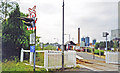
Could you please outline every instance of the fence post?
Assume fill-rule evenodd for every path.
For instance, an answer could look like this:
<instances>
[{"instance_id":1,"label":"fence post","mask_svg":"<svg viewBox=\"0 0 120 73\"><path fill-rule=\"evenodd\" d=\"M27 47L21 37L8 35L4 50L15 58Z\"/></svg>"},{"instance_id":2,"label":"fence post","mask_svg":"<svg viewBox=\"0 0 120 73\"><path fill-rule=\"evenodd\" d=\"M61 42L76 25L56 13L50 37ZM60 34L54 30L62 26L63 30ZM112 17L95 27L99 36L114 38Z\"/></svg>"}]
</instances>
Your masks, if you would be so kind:
<instances>
[{"instance_id":1,"label":"fence post","mask_svg":"<svg viewBox=\"0 0 120 73\"><path fill-rule=\"evenodd\" d=\"M106 53L105 57L106 55L106 63L109 63L108 60L109 55L108 57L108 55L109 53L105 51Z\"/></svg>"},{"instance_id":2,"label":"fence post","mask_svg":"<svg viewBox=\"0 0 120 73\"><path fill-rule=\"evenodd\" d=\"M105 56L106 56L106 63L108 63L107 58L108 57L107 54L107 52ZM105 52L106 52L106 51L105 50Z\"/></svg>"},{"instance_id":3,"label":"fence post","mask_svg":"<svg viewBox=\"0 0 120 73\"><path fill-rule=\"evenodd\" d=\"M74 64L76 68L76 51L74 51Z\"/></svg>"},{"instance_id":4,"label":"fence post","mask_svg":"<svg viewBox=\"0 0 120 73\"><path fill-rule=\"evenodd\" d=\"M44 67L48 72L48 51L47 49L44 53Z\"/></svg>"},{"instance_id":5,"label":"fence post","mask_svg":"<svg viewBox=\"0 0 120 73\"><path fill-rule=\"evenodd\" d=\"M22 47L21 51L21 55L20 60L22 63L23 61L24 52L23 51L24 49Z\"/></svg>"},{"instance_id":6,"label":"fence post","mask_svg":"<svg viewBox=\"0 0 120 73\"><path fill-rule=\"evenodd\" d=\"M30 52L30 64L32 64L33 60L33 52Z\"/></svg>"}]
</instances>

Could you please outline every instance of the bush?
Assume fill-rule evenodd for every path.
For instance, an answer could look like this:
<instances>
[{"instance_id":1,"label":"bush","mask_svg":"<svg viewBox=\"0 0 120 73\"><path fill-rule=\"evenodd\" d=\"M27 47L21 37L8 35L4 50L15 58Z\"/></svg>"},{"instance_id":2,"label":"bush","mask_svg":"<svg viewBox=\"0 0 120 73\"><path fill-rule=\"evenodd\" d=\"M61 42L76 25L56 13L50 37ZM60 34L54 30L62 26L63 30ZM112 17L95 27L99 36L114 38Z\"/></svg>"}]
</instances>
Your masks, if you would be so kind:
<instances>
[{"instance_id":1,"label":"bush","mask_svg":"<svg viewBox=\"0 0 120 73\"><path fill-rule=\"evenodd\" d=\"M90 48L89 47L87 51L89 52L92 52L92 49Z\"/></svg>"},{"instance_id":2,"label":"bush","mask_svg":"<svg viewBox=\"0 0 120 73\"><path fill-rule=\"evenodd\" d=\"M99 55L99 50L95 49L94 51L94 55L95 54Z\"/></svg>"},{"instance_id":3,"label":"bush","mask_svg":"<svg viewBox=\"0 0 120 73\"><path fill-rule=\"evenodd\" d=\"M99 50L101 52L101 55L104 55L104 50L100 50L95 49L94 54L100 55L99 54Z\"/></svg>"},{"instance_id":4,"label":"bush","mask_svg":"<svg viewBox=\"0 0 120 73\"><path fill-rule=\"evenodd\" d=\"M104 55L104 50L99 50L101 51L101 55Z\"/></svg>"}]
</instances>

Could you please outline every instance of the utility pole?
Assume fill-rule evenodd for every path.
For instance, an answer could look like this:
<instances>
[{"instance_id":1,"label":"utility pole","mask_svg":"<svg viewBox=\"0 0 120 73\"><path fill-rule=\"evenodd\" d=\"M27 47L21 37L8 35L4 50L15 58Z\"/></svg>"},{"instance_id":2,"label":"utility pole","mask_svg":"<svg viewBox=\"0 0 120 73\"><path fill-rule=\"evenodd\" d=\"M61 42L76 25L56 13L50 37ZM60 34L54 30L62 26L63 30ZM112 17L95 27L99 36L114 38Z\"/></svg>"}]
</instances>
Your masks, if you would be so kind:
<instances>
[{"instance_id":1,"label":"utility pole","mask_svg":"<svg viewBox=\"0 0 120 73\"><path fill-rule=\"evenodd\" d=\"M63 1L63 7L62 5L63 9L63 22L62 25L63 23L62 28L62 71L64 71L64 0Z\"/></svg>"}]
</instances>

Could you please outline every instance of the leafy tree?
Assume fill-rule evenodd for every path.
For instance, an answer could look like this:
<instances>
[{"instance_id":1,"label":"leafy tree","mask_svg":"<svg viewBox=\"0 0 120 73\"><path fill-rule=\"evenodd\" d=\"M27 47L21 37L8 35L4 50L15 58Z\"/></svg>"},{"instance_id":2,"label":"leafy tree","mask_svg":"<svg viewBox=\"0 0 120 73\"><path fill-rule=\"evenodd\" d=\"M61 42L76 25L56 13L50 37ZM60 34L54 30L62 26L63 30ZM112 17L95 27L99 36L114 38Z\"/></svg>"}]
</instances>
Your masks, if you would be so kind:
<instances>
[{"instance_id":1,"label":"leafy tree","mask_svg":"<svg viewBox=\"0 0 120 73\"><path fill-rule=\"evenodd\" d=\"M36 37L36 43L41 42L38 40L42 37L36 36Z\"/></svg>"},{"instance_id":2,"label":"leafy tree","mask_svg":"<svg viewBox=\"0 0 120 73\"><path fill-rule=\"evenodd\" d=\"M28 49L30 48L28 48L29 46L29 36L32 31L27 31L27 28L26 27L21 20L17 19L17 18L21 16L25 16L24 14L19 11L19 6L17 3L16 8L16 9L9 14L9 18L5 21L2 22L2 36L3 34L2 39L3 39L2 44L2 48L3 58L10 58L10 56L20 56L20 54L21 48Z\"/></svg>"},{"instance_id":3,"label":"leafy tree","mask_svg":"<svg viewBox=\"0 0 120 73\"><path fill-rule=\"evenodd\" d=\"M113 48L117 48L117 41L115 41L113 47Z\"/></svg>"},{"instance_id":4,"label":"leafy tree","mask_svg":"<svg viewBox=\"0 0 120 73\"><path fill-rule=\"evenodd\" d=\"M105 48L106 46L106 42L100 42L100 46L98 47L102 48Z\"/></svg>"},{"instance_id":5,"label":"leafy tree","mask_svg":"<svg viewBox=\"0 0 120 73\"><path fill-rule=\"evenodd\" d=\"M113 47L114 43L112 40L108 43L108 47L111 48Z\"/></svg>"},{"instance_id":6,"label":"leafy tree","mask_svg":"<svg viewBox=\"0 0 120 73\"><path fill-rule=\"evenodd\" d=\"M99 43L97 41L95 44L95 49L98 49L99 47Z\"/></svg>"},{"instance_id":7,"label":"leafy tree","mask_svg":"<svg viewBox=\"0 0 120 73\"><path fill-rule=\"evenodd\" d=\"M117 41L117 47L119 47L119 41Z\"/></svg>"},{"instance_id":8,"label":"leafy tree","mask_svg":"<svg viewBox=\"0 0 120 73\"><path fill-rule=\"evenodd\" d=\"M0 20L3 20L3 18L6 22L6 19L10 12L14 10L16 8L17 2L13 1L6 1L8 0L3 1L1 0L0 5L0 13L1 17L0 15Z\"/></svg>"}]
</instances>

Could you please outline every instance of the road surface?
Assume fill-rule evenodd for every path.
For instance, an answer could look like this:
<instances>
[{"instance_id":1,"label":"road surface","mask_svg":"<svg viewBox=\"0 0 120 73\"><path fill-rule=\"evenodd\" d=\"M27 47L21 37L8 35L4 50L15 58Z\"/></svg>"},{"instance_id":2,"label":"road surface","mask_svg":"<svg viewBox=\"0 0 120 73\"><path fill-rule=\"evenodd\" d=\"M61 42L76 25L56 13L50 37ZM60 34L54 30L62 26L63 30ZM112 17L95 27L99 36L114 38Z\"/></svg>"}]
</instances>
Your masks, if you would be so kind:
<instances>
[{"instance_id":1,"label":"road surface","mask_svg":"<svg viewBox=\"0 0 120 73\"><path fill-rule=\"evenodd\" d=\"M95 61L96 60L105 61L105 59L97 57L94 56L85 52L77 52L77 55L83 58L83 59L92 60L93 60L93 56Z\"/></svg>"},{"instance_id":2,"label":"road surface","mask_svg":"<svg viewBox=\"0 0 120 73\"><path fill-rule=\"evenodd\" d=\"M93 57L93 55L89 54L85 52L77 52L77 55L83 58L84 59L79 60L78 58L77 60L77 64L78 64L82 67L87 68L94 71L118 71L118 67L119 68L118 66L120 65L113 64L109 64L105 63L105 59L97 57L94 56L96 58L94 60Z\"/></svg>"},{"instance_id":3,"label":"road surface","mask_svg":"<svg viewBox=\"0 0 120 73\"><path fill-rule=\"evenodd\" d=\"M87 68L93 71L118 71L118 67L119 68L118 66L120 65L114 64L108 64L103 61L93 60L83 60L85 59L79 60L77 58L77 63L80 67Z\"/></svg>"}]
</instances>

